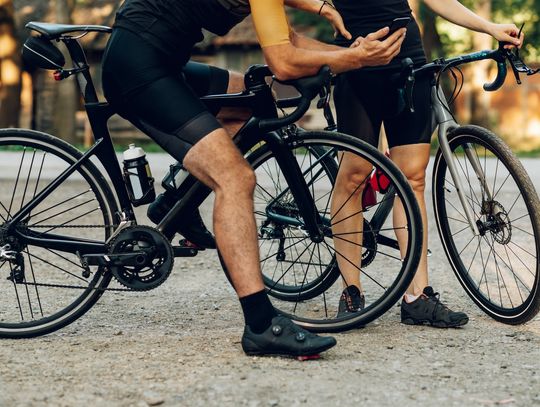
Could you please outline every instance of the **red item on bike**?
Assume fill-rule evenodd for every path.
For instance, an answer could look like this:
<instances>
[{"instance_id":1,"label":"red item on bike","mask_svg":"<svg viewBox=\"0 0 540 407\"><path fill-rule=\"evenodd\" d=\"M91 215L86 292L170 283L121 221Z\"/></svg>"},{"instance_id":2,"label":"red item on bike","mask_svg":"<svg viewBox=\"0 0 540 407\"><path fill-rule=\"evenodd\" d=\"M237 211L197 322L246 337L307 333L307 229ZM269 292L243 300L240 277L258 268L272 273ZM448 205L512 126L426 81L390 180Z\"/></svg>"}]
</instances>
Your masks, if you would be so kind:
<instances>
[{"instance_id":1,"label":"red item on bike","mask_svg":"<svg viewBox=\"0 0 540 407\"><path fill-rule=\"evenodd\" d=\"M370 180L370 182L366 183L366 187L364 189L362 196L362 208L364 208L372 206L376 204L377 203L376 192L372 185Z\"/></svg>"},{"instance_id":2,"label":"red item on bike","mask_svg":"<svg viewBox=\"0 0 540 407\"><path fill-rule=\"evenodd\" d=\"M383 194L387 192L390 185L390 181L386 175L380 170L376 169L372 174L370 178L370 184L374 190Z\"/></svg>"}]
</instances>

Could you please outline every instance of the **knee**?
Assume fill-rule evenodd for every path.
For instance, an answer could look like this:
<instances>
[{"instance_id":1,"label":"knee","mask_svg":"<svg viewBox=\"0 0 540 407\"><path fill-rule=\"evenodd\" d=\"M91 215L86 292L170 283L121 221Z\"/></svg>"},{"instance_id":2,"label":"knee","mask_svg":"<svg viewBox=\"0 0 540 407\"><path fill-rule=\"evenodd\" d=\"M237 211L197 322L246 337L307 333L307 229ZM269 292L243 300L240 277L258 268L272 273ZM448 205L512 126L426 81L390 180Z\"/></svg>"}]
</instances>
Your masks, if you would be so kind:
<instances>
[{"instance_id":1,"label":"knee","mask_svg":"<svg viewBox=\"0 0 540 407\"><path fill-rule=\"evenodd\" d=\"M339 192L343 192L349 195L360 195L364 190L369 178L371 171L363 169L360 169L352 171L340 171L337 178L335 186L335 191L339 193Z\"/></svg>"},{"instance_id":2,"label":"knee","mask_svg":"<svg viewBox=\"0 0 540 407\"><path fill-rule=\"evenodd\" d=\"M422 166L411 165L401 169L403 173L406 177L414 192L423 193L425 189L426 177L426 168Z\"/></svg>"},{"instance_id":3,"label":"knee","mask_svg":"<svg viewBox=\"0 0 540 407\"><path fill-rule=\"evenodd\" d=\"M256 186L256 177L252 168L246 163L241 163L230 169L228 173L224 175L222 181L218 183L219 192L227 196L231 196L235 199L241 197L252 197Z\"/></svg>"}]
</instances>

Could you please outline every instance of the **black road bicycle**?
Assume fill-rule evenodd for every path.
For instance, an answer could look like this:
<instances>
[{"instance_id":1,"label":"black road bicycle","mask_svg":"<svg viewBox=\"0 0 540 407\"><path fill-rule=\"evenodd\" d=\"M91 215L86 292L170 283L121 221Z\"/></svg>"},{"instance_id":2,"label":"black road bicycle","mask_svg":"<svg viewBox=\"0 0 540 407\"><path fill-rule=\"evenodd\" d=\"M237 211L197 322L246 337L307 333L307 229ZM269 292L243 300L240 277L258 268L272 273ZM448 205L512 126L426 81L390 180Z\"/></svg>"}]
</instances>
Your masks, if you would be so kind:
<instances>
[{"instance_id":1,"label":"black road bicycle","mask_svg":"<svg viewBox=\"0 0 540 407\"><path fill-rule=\"evenodd\" d=\"M164 282L172 270L174 258L198 255L199 250L188 246L172 246L176 221L193 212L210 194L210 190L190 175L182 185L187 191L156 228L138 225L107 127L107 121L115 113L109 105L98 100L84 52L76 37L91 32L109 33L112 29L102 26L71 26L33 22L26 26L39 34L26 41L23 51L36 67L53 70L58 81L74 75L79 84L96 143L84 153L54 136L26 129L0 129L0 306L0 337L33 337L54 331L76 320L94 305L114 278L124 286L113 290L143 291L155 288ZM399 169L376 149L347 135L328 131L304 131L293 124L305 114L318 92L324 91L326 103L329 96L330 71L324 67L316 76L288 82L300 92L298 97L275 101L266 79L272 75L266 66L252 66L245 75L245 91L238 94L209 96L202 99L209 105L251 107L253 115L233 140L258 174L258 197L256 207L261 245L276 244L277 255L268 255L261 250L263 269L278 262L283 278L296 277L293 295L275 296L274 305L301 325L315 331L339 331L375 319L395 304L410 282L418 265L422 239L420 213L412 191ZM342 157L348 154L365 159L387 179L391 192L371 206L374 210L399 198L404 208L406 224L399 228L408 241L402 255L380 253L382 268L374 272L363 270L363 276L373 284L363 313L336 319L337 297L327 301L326 291L337 270L334 240L354 241L354 236L364 235L365 248L371 241L373 253L379 254L374 237L384 229L391 231L392 227L367 225L334 233L340 208L329 214L328 203L332 199L333 175L338 172ZM71 57L74 68L64 69L65 61L53 41L65 43ZM280 294L286 286L278 277L268 291ZM294 107L293 113L279 117L277 107Z\"/></svg>"},{"instance_id":2,"label":"black road bicycle","mask_svg":"<svg viewBox=\"0 0 540 407\"><path fill-rule=\"evenodd\" d=\"M441 74L447 71L452 73L458 85L459 65L489 59L497 62L498 73L493 83L484 85L485 91L494 91L503 86L509 64L517 82L521 83L520 74L535 75L538 71L526 66L520 57L518 49L505 49L501 43L498 49L483 51L448 59L439 59L414 70L412 60L404 60L402 74L397 80L401 87L403 108L414 109L411 99L416 75L432 75L432 130L438 129L439 149L435 157L432 183L433 203L438 230L446 254L453 270L467 293L482 310L498 321L509 324L519 324L531 320L540 310L540 265L538 258L540 247L540 201L531 180L520 162L505 143L489 130L476 126L458 124L452 114L440 84ZM281 188L279 182L284 177L275 177L274 184L279 192L269 195L264 186L256 190L256 216L262 225L260 237L263 276L270 294L277 298L294 300L320 295L323 290L328 298L337 298L342 287L333 283L341 277L338 268L330 268L307 281L301 276L317 273L317 264L306 264L305 254L299 255L295 242L303 236L290 225L272 223L270 227L264 209L270 202L281 201L286 209L291 206L292 198L286 185ZM371 179L376 181L377 198L364 200L363 211L364 217L362 259L358 267L367 297L377 289L378 280L373 281L372 276L384 275L389 259L399 260L399 248L393 234L389 234L393 196L393 186L377 188L378 179L385 178L374 169ZM320 170L331 184L335 181L338 170L336 160L325 160L325 150L312 149L310 156L311 161L326 162ZM274 164L270 157L265 164L265 146L254 152L257 175L271 172ZM330 109L326 103L325 112L330 128L335 127ZM290 265L296 262L304 266L296 266L297 274L290 271ZM358 317L358 321L369 322L369 318ZM330 212L327 204L321 211Z\"/></svg>"}]
</instances>

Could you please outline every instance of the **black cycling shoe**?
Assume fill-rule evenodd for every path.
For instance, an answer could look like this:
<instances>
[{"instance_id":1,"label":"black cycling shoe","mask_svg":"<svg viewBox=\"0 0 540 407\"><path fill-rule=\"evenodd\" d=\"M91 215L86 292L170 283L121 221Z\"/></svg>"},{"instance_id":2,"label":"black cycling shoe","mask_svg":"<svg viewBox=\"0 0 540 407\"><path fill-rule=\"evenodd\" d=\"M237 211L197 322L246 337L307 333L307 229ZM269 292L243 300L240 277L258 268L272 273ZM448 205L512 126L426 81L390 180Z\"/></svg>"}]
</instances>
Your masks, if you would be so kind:
<instances>
[{"instance_id":1,"label":"black cycling shoe","mask_svg":"<svg viewBox=\"0 0 540 407\"><path fill-rule=\"evenodd\" d=\"M186 223L179 223L176 230L190 242L201 248L216 249L216 244L215 239L211 232L206 227L201 217L199 210L197 210Z\"/></svg>"},{"instance_id":2,"label":"black cycling shoe","mask_svg":"<svg viewBox=\"0 0 540 407\"><path fill-rule=\"evenodd\" d=\"M439 293L434 292L433 288L428 286L424 288L422 295L413 302L407 303L404 299L401 303L401 322L410 325L431 325L435 327L444 328L457 327L465 325L469 320L467 315L462 312L454 312L441 302L439 298Z\"/></svg>"},{"instance_id":3,"label":"black cycling shoe","mask_svg":"<svg viewBox=\"0 0 540 407\"><path fill-rule=\"evenodd\" d=\"M336 340L332 337L322 337L309 332L295 324L290 319L283 316L277 316L272 319L272 325L260 334L256 334L251 331L250 327L246 325L242 339L242 347L245 353L250 356L275 355L293 357L298 358L302 360L316 358L320 353L329 349L336 345Z\"/></svg>"},{"instance_id":4,"label":"black cycling shoe","mask_svg":"<svg viewBox=\"0 0 540 407\"><path fill-rule=\"evenodd\" d=\"M193 214L185 219L177 225L177 233L179 233L187 239L192 244L199 248L208 248L215 249L216 245L214 237L207 229L201 217L199 210L197 209ZM158 225L161 221L174 205L178 201L168 190L158 196L154 202L150 204L147 211L147 215L150 220Z\"/></svg>"},{"instance_id":5,"label":"black cycling shoe","mask_svg":"<svg viewBox=\"0 0 540 407\"><path fill-rule=\"evenodd\" d=\"M342 317L348 315L346 314L357 312L363 310L365 307L365 298L357 286L352 285L345 288L342 293L339 301L337 317Z\"/></svg>"}]
</instances>

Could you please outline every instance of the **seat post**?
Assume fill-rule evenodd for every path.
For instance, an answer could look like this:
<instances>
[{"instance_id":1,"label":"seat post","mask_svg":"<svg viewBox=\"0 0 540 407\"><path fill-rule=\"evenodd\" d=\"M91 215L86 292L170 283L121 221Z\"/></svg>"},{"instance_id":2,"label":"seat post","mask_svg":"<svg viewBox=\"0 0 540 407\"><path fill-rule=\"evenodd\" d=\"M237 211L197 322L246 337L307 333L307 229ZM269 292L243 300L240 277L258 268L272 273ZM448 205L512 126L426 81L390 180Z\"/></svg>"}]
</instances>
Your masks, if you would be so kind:
<instances>
[{"instance_id":1,"label":"seat post","mask_svg":"<svg viewBox=\"0 0 540 407\"><path fill-rule=\"evenodd\" d=\"M85 104L92 103L97 103L99 102L90 72L85 53L81 45L78 40L70 37L62 37L61 40L65 43L75 68L82 70L76 74L77 79Z\"/></svg>"}]
</instances>

